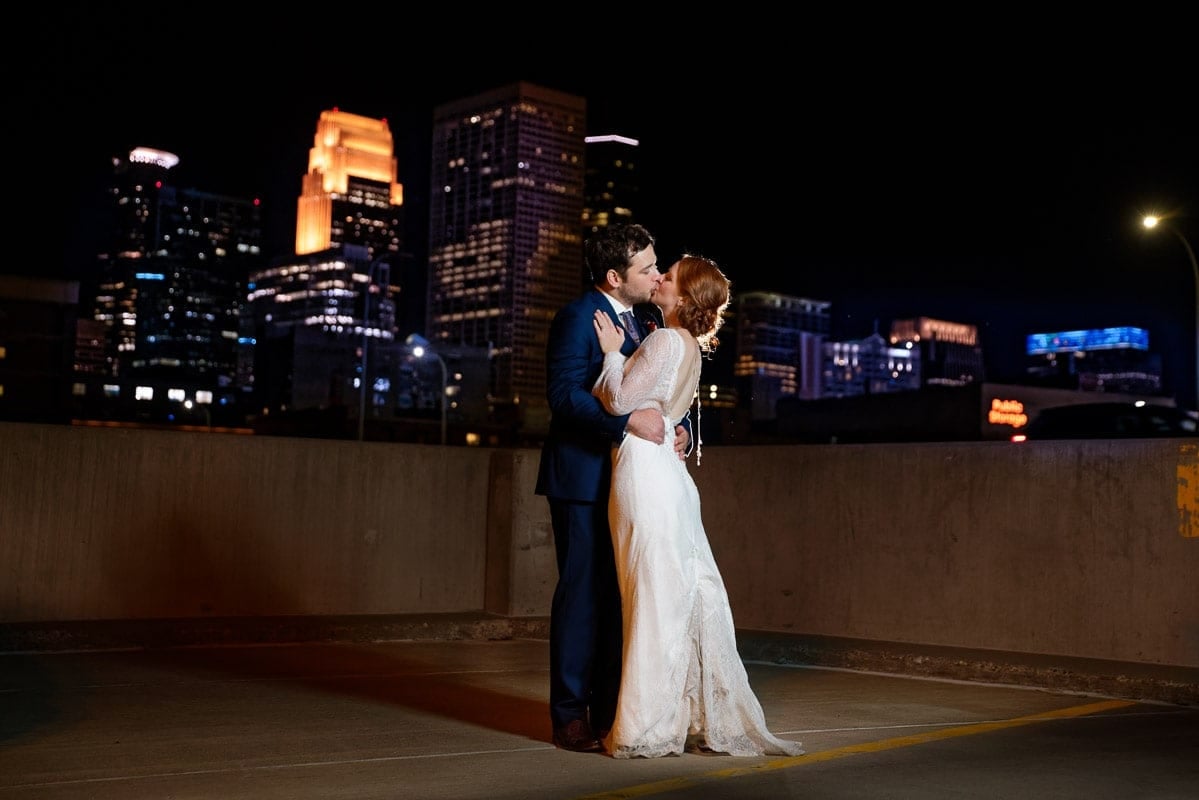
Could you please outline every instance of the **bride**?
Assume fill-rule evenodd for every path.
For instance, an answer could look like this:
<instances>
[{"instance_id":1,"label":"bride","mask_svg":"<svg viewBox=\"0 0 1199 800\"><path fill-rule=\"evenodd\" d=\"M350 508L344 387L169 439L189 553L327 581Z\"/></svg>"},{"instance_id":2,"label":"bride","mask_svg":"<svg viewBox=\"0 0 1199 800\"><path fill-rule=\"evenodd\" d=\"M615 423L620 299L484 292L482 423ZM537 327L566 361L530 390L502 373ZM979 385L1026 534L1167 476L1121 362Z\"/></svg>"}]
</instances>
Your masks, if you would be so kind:
<instances>
[{"instance_id":1,"label":"bride","mask_svg":"<svg viewBox=\"0 0 1199 800\"><path fill-rule=\"evenodd\" d=\"M629 435L614 452L609 514L623 611L623 667L615 722L602 743L613 758L654 757L682 753L690 745L738 756L802 754L801 744L771 735L736 648L735 629L727 594L702 525L698 492L684 462L678 458L670 439L660 444ZM594 324L604 355L604 368L592 391L613 415L648 407L663 413L668 431L689 409L699 381L703 353L714 348L730 297L730 282L713 261L687 254L671 267L651 299L662 311L666 327L651 332L630 358L619 353L625 334L604 311L596 311Z\"/></svg>"}]
</instances>

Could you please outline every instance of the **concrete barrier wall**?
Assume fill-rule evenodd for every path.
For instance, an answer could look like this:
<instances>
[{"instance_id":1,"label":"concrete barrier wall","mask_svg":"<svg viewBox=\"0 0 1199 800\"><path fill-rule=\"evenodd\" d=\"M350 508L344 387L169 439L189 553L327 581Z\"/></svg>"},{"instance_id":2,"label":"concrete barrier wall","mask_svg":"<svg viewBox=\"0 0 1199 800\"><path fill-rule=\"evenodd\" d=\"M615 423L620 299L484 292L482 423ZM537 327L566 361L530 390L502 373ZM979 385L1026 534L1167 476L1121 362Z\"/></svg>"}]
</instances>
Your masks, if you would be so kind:
<instances>
[{"instance_id":1,"label":"concrete barrier wall","mask_svg":"<svg viewBox=\"0 0 1199 800\"><path fill-rule=\"evenodd\" d=\"M848 445L710 449L694 474L701 493L705 525L726 581L738 628L1176 665L1199 666L1199 515L1199 479L1196 445L1179 439L1009 443Z\"/></svg>"},{"instance_id":2,"label":"concrete barrier wall","mask_svg":"<svg viewBox=\"0 0 1199 800\"><path fill-rule=\"evenodd\" d=\"M3 424L0 430L0 622L290 614L361 614L477 610L483 608L489 475L486 452L455 448L163 431Z\"/></svg>"},{"instance_id":3,"label":"concrete barrier wall","mask_svg":"<svg viewBox=\"0 0 1199 800\"><path fill-rule=\"evenodd\" d=\"M1199 452L1185 440L710 447L692 471L701 492L705 524L724 576L738 628L1194 667L1199 666L1199 516ZM547 504L533 493L538 451L499 450L6 423L0 434L0 623L222 616L392 614L485 611L518 617L547 615L556 573Z\"/></svg>"}]
</instances>

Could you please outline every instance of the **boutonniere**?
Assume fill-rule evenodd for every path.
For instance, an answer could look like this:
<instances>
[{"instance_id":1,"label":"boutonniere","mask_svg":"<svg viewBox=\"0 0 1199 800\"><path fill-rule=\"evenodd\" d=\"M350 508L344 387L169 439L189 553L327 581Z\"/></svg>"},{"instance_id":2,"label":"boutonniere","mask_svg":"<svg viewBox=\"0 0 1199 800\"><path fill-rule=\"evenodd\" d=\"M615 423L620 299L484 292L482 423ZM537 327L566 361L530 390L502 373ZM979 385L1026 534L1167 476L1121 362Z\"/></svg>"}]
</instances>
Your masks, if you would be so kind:
<instances>
[{"instance_id":1,"label":"boutonniere","mask_svg":"<svg viewBox=\"0 0 1199 800\"><path fill-rule=\"evenodd\" d=\"M658 327L657 323L652 319L643 319L643 324L646 329L648 333L654 332Z\"/></svg>"}]
</instances>

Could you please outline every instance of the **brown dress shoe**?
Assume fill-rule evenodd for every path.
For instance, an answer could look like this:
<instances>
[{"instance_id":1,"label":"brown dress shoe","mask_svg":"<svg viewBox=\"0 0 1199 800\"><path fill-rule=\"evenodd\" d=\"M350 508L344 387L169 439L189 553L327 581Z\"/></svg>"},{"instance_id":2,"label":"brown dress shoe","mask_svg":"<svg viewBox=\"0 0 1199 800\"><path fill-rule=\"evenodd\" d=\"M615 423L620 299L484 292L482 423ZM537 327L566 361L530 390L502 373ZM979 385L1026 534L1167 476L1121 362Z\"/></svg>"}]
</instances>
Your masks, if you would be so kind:
<instances>
[{"instance_id":1,"label":"brown dress shoe","mask_svg":"<svg viewBox=\"0 0 1199 800\"><path fill-rule=\"evenodd\" d=\"M573 720L565 725L554 730L553 735L553 742L558 748L579 752L598 752L602 750L602 745L596 738L587 723L582 720Z\"/></svg>"}]
</instances>

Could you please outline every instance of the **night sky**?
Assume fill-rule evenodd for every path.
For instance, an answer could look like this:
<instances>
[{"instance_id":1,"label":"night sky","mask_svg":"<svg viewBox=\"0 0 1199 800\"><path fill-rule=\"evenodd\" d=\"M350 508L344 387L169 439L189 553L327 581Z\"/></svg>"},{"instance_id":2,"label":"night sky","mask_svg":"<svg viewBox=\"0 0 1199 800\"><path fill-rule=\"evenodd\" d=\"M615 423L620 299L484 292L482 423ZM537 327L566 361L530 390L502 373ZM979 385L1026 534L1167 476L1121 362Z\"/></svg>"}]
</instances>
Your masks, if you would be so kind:
<instances>
[{"instance_id":1,"label":"night sky","mask_svg":"<svg viewBox=\"0 0 1199 800\"><path fill-rule=\"evenodd\" d=\"M178 154L176 183L218 193L262 196L273 249L290 252L296 200L319 113L331 107L390 120L411 228L425 225L430 127L434 106L521 79L588 98L590 133L620 133L641 139L641 219L656 235L664 268L683 250L710 255L725 267L737 291L770 290L831 301L836 337L861 337L899 317L923 315L979 325L991 379L1018 380L1025 334L1051 330L1132 325L1149 329L1151 349L1164 358L1166 392L1189 406L1194 395L1195 289L1187 253L1176 237L1142 233L1138 217L1152 208L1180 213L1174 225L1199 246L1199 83L1193 43L1169 41L1184 20L1156 21L1151 38L1126 19L1082 35L1072 24L1053 32L1025 20L968 25L961 20L902 19L841 22L758 17L659 21L614 8L608 19L551 32L544 20L514 8L490 19L461 21L437 10L422 10L420 22L397 14L365 23L249 13L229 3L192 6L197 16L159 4L117 3L104 12L39 9L14 93L28 117L8 124L34 151L55 146L55 159L18 159L17 171L36 170L30 185L78 220L78 235L62 239L61 220L47 219L38 259L21 261L10 270L76 278L86 266L87 199L103 178L109 157L143 144Z\"/></svg>"}]
</instances>

